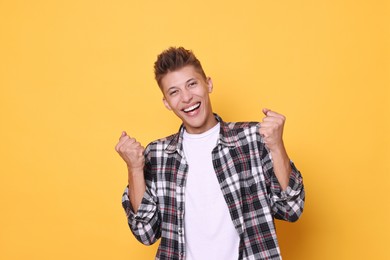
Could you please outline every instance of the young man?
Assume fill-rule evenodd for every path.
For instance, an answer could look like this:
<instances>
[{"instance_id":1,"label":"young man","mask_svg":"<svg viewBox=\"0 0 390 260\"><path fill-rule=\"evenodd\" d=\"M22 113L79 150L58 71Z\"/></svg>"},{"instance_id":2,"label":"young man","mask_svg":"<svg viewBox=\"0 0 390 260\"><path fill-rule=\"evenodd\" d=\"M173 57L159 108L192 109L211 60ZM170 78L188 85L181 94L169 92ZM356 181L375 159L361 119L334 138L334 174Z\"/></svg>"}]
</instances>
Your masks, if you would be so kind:
<instances>
[{"instance_id":1,"label":"young man","mask_svg":"<svg viewBox=\"0 0 390 260\"><path fill-rule=\"evenodd\" d=\"M161 239L156 259L226 260L231 259L281 259L274 223L274 218L295 222L302 214L305 198L302 177L288 157L282 138L285 117L268 109L263 109L264 117L261 123L255 122L226 123L213 111L209 96L213 88L212 79L206 76L199 61L192 52L181 47L167 49L159 55L154 67L156 80L162 92L164 105L183 121L178 133L151 143L144 149L138 141L123 132L115 149L126 163L128 170L128 186L123 196L122 203L127 215L129 227L138 240L147 245L153 244L157 239Z\"/></svg>"}]
</instances>

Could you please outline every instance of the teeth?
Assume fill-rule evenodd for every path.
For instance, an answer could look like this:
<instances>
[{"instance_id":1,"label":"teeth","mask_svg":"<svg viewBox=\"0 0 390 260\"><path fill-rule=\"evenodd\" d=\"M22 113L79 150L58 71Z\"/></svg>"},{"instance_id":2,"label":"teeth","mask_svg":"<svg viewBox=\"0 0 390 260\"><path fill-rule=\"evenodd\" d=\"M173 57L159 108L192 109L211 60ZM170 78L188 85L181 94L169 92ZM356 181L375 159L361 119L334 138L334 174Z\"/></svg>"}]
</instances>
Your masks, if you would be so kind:
<instances>
[{"instance_id":1,"label":"teeth","mask_svg":"<svg viewBox=\"0 0 390 260\"><path fill-rule=\"evenodd\" d=\"M198 103L186 109L184 109L184 112L189 112L193 110L194 110L200 106L200 103Z\"/></svg>"}]
</instances>

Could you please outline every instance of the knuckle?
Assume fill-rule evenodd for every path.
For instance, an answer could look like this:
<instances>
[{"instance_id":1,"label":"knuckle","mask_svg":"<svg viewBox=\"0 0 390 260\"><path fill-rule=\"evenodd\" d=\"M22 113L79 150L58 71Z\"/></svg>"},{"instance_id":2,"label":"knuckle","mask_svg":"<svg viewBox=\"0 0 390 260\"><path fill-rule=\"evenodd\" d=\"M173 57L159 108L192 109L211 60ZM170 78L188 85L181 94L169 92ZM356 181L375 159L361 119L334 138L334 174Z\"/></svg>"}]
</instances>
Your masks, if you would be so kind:
<instances>
[{"instance_id":1,"label":"knuckle","mask_svg":"<svg viewBox=\"0 0 390 260\"><path fill-rule=\"evenodd\" d=\"M121 153L125 153L127 149L127 147L123 145L119 148L119 150Z\"/></svg>"}]
</instances>

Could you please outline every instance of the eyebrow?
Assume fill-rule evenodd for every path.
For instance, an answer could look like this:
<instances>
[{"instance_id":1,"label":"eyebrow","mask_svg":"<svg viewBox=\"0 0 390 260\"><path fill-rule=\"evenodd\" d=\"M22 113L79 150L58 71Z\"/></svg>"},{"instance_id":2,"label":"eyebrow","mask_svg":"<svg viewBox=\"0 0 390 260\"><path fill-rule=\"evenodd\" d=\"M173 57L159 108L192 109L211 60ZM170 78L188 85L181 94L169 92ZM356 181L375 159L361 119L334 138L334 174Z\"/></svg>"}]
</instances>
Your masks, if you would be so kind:
<instances>
[{"instance_id":1,"label":"eyebrow","mask_svg":"<svg viewBox=\"0 0 390 260\"><path fill-rule=\"evenodd\" d=\"M196 80L196 78L195 78L191 78L189 79L184 83L187 84L191 81L194 80ZM178 86L172 86L168 88L167 91L168 93L172 88L176 88Z\"/></svg>"}]
</instances>

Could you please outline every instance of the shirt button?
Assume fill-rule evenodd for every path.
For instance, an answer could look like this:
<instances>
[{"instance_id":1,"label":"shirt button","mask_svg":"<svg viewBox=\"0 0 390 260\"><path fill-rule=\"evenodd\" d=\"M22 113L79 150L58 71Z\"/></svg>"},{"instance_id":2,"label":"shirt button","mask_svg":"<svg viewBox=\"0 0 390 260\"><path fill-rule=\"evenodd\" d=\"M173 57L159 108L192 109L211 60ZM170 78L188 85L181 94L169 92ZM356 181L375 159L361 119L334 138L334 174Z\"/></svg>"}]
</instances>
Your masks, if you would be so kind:
<instances>
[{"instance_id":1,"label":"shirt button","mask_svg":"<svg viewBox=\"0 0 390 260\"><path fill-rule=\"evenodd\" d=\"M182 233L182 229L178 229L178 233L181 234Z\"/></svg>"},{"instance_id":2,"label":"shirt button","mask_svg":"<svg viewBox=\"0 0 390 260\"><path fill-rule=\"evenodd\" d=\"M179 207L178 210L181 211L182 211L182 207Z\"/></svg>"}]
</instances>

